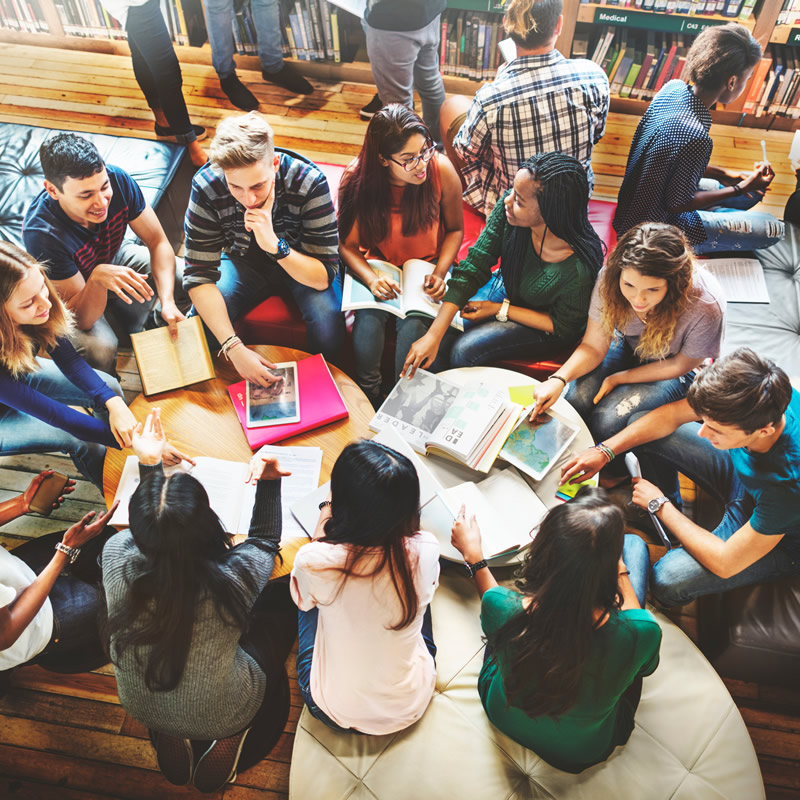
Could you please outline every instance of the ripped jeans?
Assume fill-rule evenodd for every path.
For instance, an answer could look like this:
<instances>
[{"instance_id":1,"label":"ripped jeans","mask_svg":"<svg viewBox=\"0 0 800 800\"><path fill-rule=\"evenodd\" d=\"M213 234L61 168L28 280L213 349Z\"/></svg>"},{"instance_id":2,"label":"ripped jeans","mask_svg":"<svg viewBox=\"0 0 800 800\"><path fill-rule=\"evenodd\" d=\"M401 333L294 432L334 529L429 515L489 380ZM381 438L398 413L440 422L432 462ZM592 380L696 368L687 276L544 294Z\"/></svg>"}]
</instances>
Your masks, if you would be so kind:
<instances>
[{"instance_id":1,"label":"ripped jeans","mask_svg":"<svg viewBox=\"0 0 800 800\"><path fill-rule=\"evenodd\" d=\"M755 211L751 209L761 200L743 195L728 200L724 206L716 206L710 209L697 211L706 234L706 240L693 246L696 254L732 251L748 251L766 248L775 244L784 237L784 223L765 211ZM714 190L722 188L722 184L712 179L702 179L697 187L701 190Z\"/></svg>"}]
</instances>

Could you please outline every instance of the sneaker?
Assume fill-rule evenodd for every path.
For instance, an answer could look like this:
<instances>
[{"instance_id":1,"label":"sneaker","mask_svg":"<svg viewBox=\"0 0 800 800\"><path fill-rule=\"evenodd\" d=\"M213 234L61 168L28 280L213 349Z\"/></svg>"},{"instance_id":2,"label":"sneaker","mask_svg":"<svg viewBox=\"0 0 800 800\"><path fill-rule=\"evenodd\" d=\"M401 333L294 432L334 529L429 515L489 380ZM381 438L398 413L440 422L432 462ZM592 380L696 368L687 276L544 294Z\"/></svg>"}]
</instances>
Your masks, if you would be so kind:
<instances>
[{"instance_id":1,"label":"sneaker","mask_svg":"<svg viewBox=\"0 0 800 800\"><path fill-rule=\"evenodd\" d=\"M162 774L170 783L180 786L186 785L191 779L194 767L192 746L190 740L174 737L161 733L153 733L152 737L156 751L158 766Z\"/></svg>"},{"instance_id":2,"label":"sneaker","mask_svg":"<svg viewBox=\"0 0 800 800\"><path fill-rule=\"evenodd\" d=\"M249 727L238 734L222 739L215 740L197 762L193 776L193 785L200 791L206 793L213 793L219 791L236 778L238 764L244 742L250 729Z\"/></svg>"},{"instance_id":3,"label":"sneaker","mask_svg":"<svg viewBox=\"0 0 800 800\"><path fill-rule=\"evenodd\" d=\"M250 90L242 84L237 75L234 73L226 78L220 78L220 86L232 104L241 110L246 111L256 110L260 103Z\"/></svg>"},{"instance_id":4,"label":"sneaker","mask_svg":"<svg viewBox=\"0 0 800 800\"><path fill-rule=\"evenodd\" d=\"M378 93L376 93L368 104L361 108L359 115L362 120L367 121L371 120L372 118L384 105Z\"/></svg>"},{"instance_id":5,"label":"sneaker","mask_svg":"<svg viewBox=\"0 0 800 800\"><path fill-rule=\"evenodd\" d=\"M156 136L163 138L169 138L177 135L168 127L163 127L156 123L155 123L154 128ZM208 134L204 127L197 125L192 125L197 141L201 141L207 138Z\"/></svg>"},{"instance_id":6,"label":"sneaker","mask_svg":"<svg viewBox=\"0 0 800 800\"><path fill-rule=\"evenodd\" d=\"M266 81L285 89L295 94L307 95L313 93L314 88L306 78L292 65L284 61L281 69L277 72L272 73L262 70L262 78Z\"/></svg>"}]
</instances>

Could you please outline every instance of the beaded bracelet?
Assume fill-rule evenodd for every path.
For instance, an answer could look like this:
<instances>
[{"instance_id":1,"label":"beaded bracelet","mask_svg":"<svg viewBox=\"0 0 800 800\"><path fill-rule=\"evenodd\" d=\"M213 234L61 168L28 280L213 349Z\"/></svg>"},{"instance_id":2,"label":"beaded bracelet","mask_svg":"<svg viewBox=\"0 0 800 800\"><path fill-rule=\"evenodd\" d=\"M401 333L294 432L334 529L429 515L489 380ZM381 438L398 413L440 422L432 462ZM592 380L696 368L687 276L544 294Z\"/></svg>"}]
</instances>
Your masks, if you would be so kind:
<instances>
[{"instance_id":1,"label":"beaded bracelet","mask_svg":"<svg viewBox=\"0 0 800 800\"><path fill-rule=\"evenodd\" d=\"M602 442L594 445L594 449L598 450L605 455L607 459L607 464L614 460L616 456L613 451L609 446Z\"/></svg>"}]
</instances>

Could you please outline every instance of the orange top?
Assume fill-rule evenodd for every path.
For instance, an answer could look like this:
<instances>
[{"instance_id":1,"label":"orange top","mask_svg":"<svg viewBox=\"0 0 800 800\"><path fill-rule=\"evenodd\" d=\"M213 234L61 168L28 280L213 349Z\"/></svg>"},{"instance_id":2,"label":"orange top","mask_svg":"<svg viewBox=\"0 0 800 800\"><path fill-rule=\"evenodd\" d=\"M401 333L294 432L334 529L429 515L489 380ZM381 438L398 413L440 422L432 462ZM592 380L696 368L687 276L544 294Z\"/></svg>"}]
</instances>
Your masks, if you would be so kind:
<instances>
[{"instance_id":1,"label":"orange top","mask_svg":"<svg viewBox=\"0 0 800 800\"><path fill-rule=\"evenodd\" d=\"M428 164L429 174L427 180L431 181L437 202L435 214L431 220L429 226L412 236L402 236L402 221L401 202L405 186L391 186L392 198L390 226L388 235L377 247L368 249L364 257L384 260L398 267L410 259L420 259L436 263L445 234L443 221L440 213L442 190L437 154Z\"/></svg>"}]
</instances>

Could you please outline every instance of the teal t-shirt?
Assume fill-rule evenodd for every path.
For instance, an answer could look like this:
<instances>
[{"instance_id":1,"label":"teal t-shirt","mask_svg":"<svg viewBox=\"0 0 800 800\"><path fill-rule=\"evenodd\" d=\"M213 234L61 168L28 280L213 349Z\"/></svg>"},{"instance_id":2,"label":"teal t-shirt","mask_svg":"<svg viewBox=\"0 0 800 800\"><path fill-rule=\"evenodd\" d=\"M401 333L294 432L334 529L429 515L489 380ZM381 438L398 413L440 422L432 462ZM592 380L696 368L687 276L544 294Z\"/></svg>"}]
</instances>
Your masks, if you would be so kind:
<instances>
[{"instance_id":1,"label":"teal t-shirt","mask_svg":"<svg viewBox=\"0 0 800 800\"><path fill-rule=\"evenodd\" d=\"M731 449L730 454L734 467L744 487L754 500L755 507L749 522L754 530L763 535L787 534L787 546L800 553L800 392L793 390L790 402L785 413L785 427L781 435L767 453L754 453L744 448Z\"/></svg>"},{"instance_id":2,"label":"teal t-shirt","mask_svg":"<svg viewBox=\"0 0 800 800\"><path fill-rule=\"evenodd\" d=\"M507 671L506 653L497 651L496 663L491 661L484 665L477 686L488 717L496 727L558 769L575 773L606 759L617 745L625 743L632 732L635 708L622 696L636 678L652 674L658 665L662 629L648 610L612 611L607 622L594 632L595 641L587 663L576 703L558 718L546 716L531 718L523 711L508 704L503 684L503 676ZM481 623L491 645L494 635L512 616L523 612L523 595L502 587L487 590L482 599ZM531 676L531 691L535 693L536 679Z\"/></svg>"}]
</instances>

